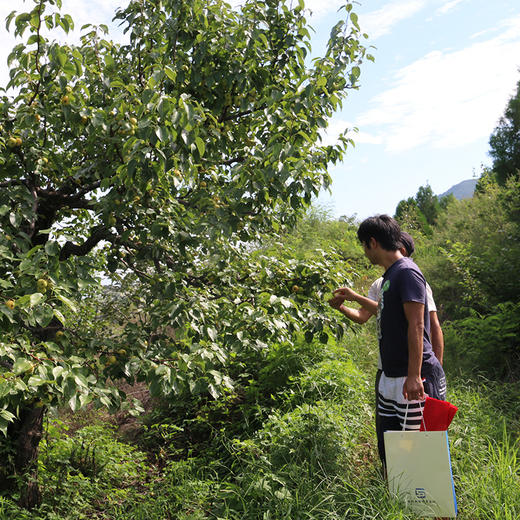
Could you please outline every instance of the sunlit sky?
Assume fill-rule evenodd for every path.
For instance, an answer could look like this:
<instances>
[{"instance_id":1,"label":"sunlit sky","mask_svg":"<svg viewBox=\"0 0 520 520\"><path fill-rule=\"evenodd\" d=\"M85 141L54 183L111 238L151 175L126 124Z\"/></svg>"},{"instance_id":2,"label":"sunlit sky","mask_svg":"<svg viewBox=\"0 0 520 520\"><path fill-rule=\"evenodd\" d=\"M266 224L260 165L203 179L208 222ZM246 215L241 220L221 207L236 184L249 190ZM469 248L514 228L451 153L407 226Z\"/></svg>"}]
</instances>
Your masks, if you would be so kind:
<instances>
[{"instance_id":1,"label":"sunlit sky","mask_svg":"<svg viewBox=\"0 0 520 520\"><path fill-rule=\"evenodd\" d=\"M331 143L344 128L359 128L352 136L357 146L348 150L343 163L330 169L333 178L332 193L320 195L319 202L328 207L333 215L356 215L361 218L378 213L393 214L399 200L415 195L420 186L429 183L435 193L440 194L455 184L479 174L482 164L490 164L488 140L520 78L520 2L516 0L365 0L355 7L362 29L370 35L366 45L374 45L375 63L367 62L362 66L360 90L351 92L341 112L332 119L325 140ZM126 4L129 0L63 0L63 11L72 15L78 28L85 23L109 23L117 7ZM321 53L331 28L340 16L336 10L344 3L339 0L307 0L306 5L312 12L310 23L314 29L313 50L317 56ZM0 84L6 84L8 75L7 54L15 42L2 23L0 27ZM4 19L11 10L23 11L32 8L33 0L2 0L0 7L0 18Z\"/></svg>"}]
</instances>

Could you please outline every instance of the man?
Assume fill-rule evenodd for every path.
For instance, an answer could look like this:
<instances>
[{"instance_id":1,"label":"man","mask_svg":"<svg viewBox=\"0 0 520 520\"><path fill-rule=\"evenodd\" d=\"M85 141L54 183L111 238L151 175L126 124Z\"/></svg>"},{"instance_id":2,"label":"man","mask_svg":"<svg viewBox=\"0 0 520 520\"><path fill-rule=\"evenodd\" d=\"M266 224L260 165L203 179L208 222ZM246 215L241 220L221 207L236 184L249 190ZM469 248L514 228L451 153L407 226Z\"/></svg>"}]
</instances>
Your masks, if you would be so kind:
<instances>
[{"instance_id":1,"label":"man","mask_svg":"<svg viewBox=\"0 0 520 520\"><path fill-rule=\"evenodd\" d=\"M358 230L358 236L367 257L373 264L381 265L385 269L377 317L379 345L383 372L379 381L378 394L378 408L382 431L391 430L419 430L422 417L423 402L426 395L439 399L445 400L446 383L444 372L438 358L434 355L430 337L430 324L426 293L426 282L420 270L411 259L404 257L399 250L401 231L396 221L387 215L368 218L362 222ZM379 449L384 464L385 459L383 439L378 439Z\"/></svg>"},{"instance_id":2,"label":"man","mask_svg":"<svg viewBox=\"0 0 520 520\"><path fill-rule=\"evenodd\" d=\"M379 345L383 372L379 384L379 411L382 431L403 429L412 430L419 430L421 424L423 403L426 394L437 399L445 399L446 383L443 369L433 350L430 337L430 322L426 294L426 282L420 270L410 258L404 257L399 250L401 231L396 221L388 216L382 215L367 219L362 222L358 230L358 237L363 246L365 254L370 261L385 268L377 317ZM380 450L384 456L384 445ZM405 423L405 414L408 409L407 418Z\"/></svg>"},{"instance_id":3,"label":"man","mask_svg":"<svg viewBox=\"0 0 520 520\"><path fill-rule=\"evenodd\" d=\"M383 281L383 276L374 281L368 292L368 297L363 296L348 288L341 288L334 291L334 297L328 302L332 307L338 310L354 322L361 324L365 323L371 316L377 314L379 298ZM436 307L430 286L426 283L427 304L430 318L431 341L435 355L441 364L443 360L444 343L442 330L438 319ZM381 460L384 461L384 444L382 424L380 415L379 398L379 383L382 373L381 357L379 356L375 382L376 404L376 430L378 442L378 449ZM401 232L399 250L404 257L411 257L415 249L413 238L407 232ZM358 302L362 306L359 310L347 307L343 304L345 300Z\"/></svg>"},{"instance_id":4,"label":"man","mask_svg":"<svg viewBox=\"0 0 520 520\"><path fill-rule=\"evenodd\" d=\"M367 297L361 295L350 288L344 287L335 290L333 298L329 300L329 304L350 319L356 323L363 324L368 321L372 315L376 315L377 311L380 291L383 280L382 276L373 282L368 291ZM442 329L438 318L437 311L431 288L427 282L426 287L430 317L431 341L434 353L441 364L443 363L444 341ZM400 245L399 249L402 255L406 257L411 257L415 249L414 239L406 232L401 232ZM356 302L362 306L358 309L345 306L343 301L351 301ZM377 369L381 369L380 362Z\"/></svg>"}]
</instances>

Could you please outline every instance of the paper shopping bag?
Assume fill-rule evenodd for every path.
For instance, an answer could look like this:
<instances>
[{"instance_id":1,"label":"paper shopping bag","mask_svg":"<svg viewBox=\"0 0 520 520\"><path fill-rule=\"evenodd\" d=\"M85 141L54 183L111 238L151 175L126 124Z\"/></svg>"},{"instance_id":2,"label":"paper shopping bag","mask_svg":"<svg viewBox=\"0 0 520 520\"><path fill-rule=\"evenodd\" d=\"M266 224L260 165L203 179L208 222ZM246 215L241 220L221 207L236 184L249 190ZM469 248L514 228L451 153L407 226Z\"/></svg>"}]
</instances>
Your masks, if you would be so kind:
<instances>
[{"instance_id":1,"label":"paper shopping bag","mask_svg":"<svg viewBox=\"0 0 520 520\"><path fill-rule=\"evenodd\" d=\"M452 473L447 431L429 431L425 432L409 431L385 431L384 436L388 482L390 491L397 495L415 512L422 516L433 517L455 517L457 513L457 507Z\"/></svg>"}]
</instances>

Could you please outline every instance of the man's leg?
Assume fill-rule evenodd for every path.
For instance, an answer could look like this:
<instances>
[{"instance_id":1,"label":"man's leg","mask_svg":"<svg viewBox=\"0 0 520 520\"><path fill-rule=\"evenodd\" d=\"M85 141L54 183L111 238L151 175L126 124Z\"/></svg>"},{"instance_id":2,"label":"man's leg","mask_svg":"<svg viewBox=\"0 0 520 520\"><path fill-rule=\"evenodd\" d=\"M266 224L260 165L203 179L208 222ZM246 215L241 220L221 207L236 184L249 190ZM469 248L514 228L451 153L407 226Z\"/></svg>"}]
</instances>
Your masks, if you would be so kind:
<instances>
[{"instance_id":1,"label":"man's leg","mask_svg":"<svg viewBox=\"0 0 520 520\"><path fill-rule=\"evenodd\" d=\"M375 421L377 441L378 451L380 459L383 463L384 457L384 450L383 435L383 431L381 427L381 422L379 410L379 382L381 377L382 371L381 369L378 369L376 374L375 385Z\"/></svg>"},{"instance_id":2,"label":"man's leg","mask_svg":"<svg viewBox=\"0 0 520 520\"><path fill-rule=\"evenodd\" d=\"M402 430L398 414L395 405L394 394L395 378L388 378L383 372L379 378L377 401L376 429L378 444L378 452L385 471L386 473L386 460L384 442L384 432L391 430Z\"/></svg>"},{"instance_id":3,"label":"man's leg","mask_svg":"<svg viewBox=\"0 0 520 520\"><path fill-rule=\"evenodd\" d=\"M414 430L419 431L422 420L424 401L406 401L402 393L402 390L406 377L391 378L382 373L379 384L378 401L379 429L378 432L378 449L383 464L386 464L384 445L384 431Z\"/></svg>"}]
</instances>

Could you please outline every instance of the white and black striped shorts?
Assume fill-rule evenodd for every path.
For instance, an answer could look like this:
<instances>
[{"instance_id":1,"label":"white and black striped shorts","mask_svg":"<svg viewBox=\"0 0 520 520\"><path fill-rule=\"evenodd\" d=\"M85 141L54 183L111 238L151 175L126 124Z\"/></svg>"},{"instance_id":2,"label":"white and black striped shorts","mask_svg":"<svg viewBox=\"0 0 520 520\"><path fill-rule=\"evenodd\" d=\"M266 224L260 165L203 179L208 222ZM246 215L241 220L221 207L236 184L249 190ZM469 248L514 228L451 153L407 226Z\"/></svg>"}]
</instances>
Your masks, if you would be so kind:
<instances>
[{"instance_id":1,"label":"white and black striped shorts","mask_svg":"<svg viewBox=\"0 0 520 520\"><path fill-rule=\"evenodd\" d=\"M419 430L422 420L422 416L424 405L424 401L414 400L409 401L404 398L402 391L406 376L400 377L388 377L383 373L379 381L378 394L378 412L385 422L389 419L398 419L401 429L410 430ZM425 394L436 399L445 400L446 396L446 381L444 373L440 365L434 367L425 374L424 387Z\"/></svg>"}]
</instances>

